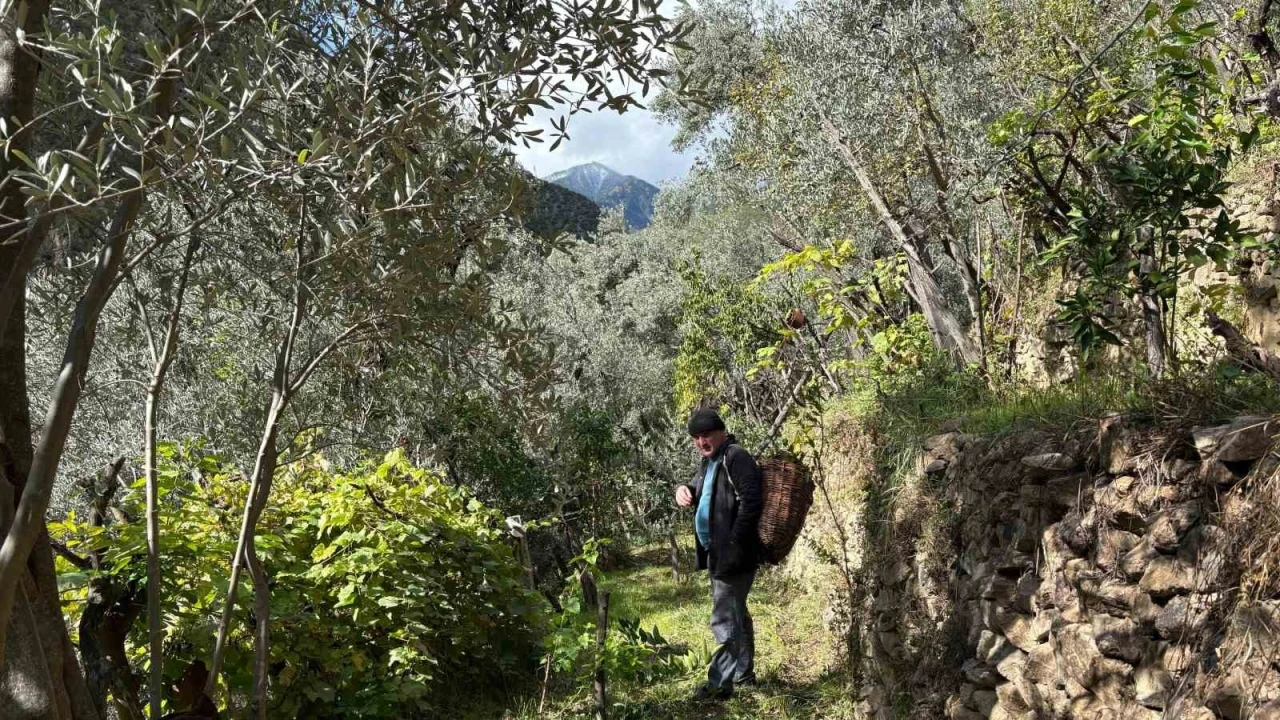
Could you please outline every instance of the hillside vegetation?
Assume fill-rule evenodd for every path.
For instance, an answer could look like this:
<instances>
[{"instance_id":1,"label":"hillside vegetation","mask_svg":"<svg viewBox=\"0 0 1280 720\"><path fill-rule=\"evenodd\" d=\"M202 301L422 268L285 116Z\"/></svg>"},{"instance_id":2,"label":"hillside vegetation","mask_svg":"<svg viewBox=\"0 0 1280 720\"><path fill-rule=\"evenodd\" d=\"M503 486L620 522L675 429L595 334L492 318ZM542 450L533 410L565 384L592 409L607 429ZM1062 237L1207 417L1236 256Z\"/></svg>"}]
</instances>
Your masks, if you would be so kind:
<instances>
[{"instance_id":1,"label":"hillside vegetation","mask_svg":"<svg viewBox=\"0 0 1280 720\"><path fill-rule=\"evenodd\" d=\"M127 718L739 717L743 718L1274 717L1280 693L1276 638L1274 413L1280 412L1277 247L1280 230L1280 69L1271 4L1055 0L700 2L664 18L658 3L164 0L157 2L0 1L0 688L0 720ZM671 495L696 465L683 422L695 407L716 407L746 448L801 456L819 485L802 542L752 593L761 628L762 685L720 705L690 700L709 653L706 576L690 573L689 519ZM597 207L516 167L513 147L569 139L577 113L631 111L645 98L698 163L657 195L651 217ZM1194 628L1159 620L1182 607L1204 616ZM1116 428L1137 460L1112 465ZM1223 454L1236 436L1251 438L1246 454ZM1126 570L1114 560L1151 544Z\"/></svg>"}]
</instances>

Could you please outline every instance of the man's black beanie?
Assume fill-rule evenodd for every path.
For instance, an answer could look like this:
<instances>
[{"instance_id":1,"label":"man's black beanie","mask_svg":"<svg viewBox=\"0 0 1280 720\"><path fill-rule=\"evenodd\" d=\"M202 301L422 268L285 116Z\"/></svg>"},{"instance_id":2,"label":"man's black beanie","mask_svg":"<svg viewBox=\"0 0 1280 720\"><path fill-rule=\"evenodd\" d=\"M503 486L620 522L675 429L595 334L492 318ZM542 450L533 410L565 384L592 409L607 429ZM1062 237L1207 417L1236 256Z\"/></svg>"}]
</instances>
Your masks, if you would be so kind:
<instances>
[{"instance_id":1,"label":"man's black beanie","mask_svg":"<svg viewBox=\"0 0 1280 720\"><path fill-rule=\"evenodd\" d=\"M725 424L721 418L715 410L708 408L702 408L694 411L690 417L687 427L689 434L693 436L706 432L718 430L725 430Z\"/></svg>"}]
</instances>

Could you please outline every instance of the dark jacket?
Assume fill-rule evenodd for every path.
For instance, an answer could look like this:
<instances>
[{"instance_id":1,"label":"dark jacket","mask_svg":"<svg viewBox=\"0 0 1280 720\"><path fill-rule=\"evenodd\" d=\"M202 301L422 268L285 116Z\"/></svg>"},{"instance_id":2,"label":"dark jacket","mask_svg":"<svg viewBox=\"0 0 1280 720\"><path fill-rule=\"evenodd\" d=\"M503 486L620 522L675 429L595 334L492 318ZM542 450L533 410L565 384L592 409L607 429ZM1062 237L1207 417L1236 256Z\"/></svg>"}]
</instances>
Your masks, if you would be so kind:
<instances>
[{"instance_id":1,"label":"dark jacket","mask_svg":"<svg viewBox=\"0 0 1280 720\"><path fill-rule=\"evenodd\" d=\"M760 555L758 525L762 504L761 475L756 462L749 452L737 444L735 438L731 435L712 458L703 458L698 470L691 482L685 485L692 493L695 512L701 497L702 487L708 463L717 458L721 459L712 486L710 522L711 548L704 548L695 532L695 540L698 570L709 569L713 576L720 577L735 575L758 567Z\"/></svg>"}]
</instances>

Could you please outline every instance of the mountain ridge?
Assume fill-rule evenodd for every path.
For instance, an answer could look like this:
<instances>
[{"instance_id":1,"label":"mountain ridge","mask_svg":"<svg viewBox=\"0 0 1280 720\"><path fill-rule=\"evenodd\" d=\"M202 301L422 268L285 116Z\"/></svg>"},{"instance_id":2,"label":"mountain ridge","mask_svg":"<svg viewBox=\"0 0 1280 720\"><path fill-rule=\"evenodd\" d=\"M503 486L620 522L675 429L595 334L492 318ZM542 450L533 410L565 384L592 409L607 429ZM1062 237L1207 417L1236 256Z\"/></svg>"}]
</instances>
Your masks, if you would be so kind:
<instances>
[{"instance_id":1,"label":"mountain ridge","mask_svg":"<svg viewBox=\"0 0 1280 720\"><path fill-rule=\"evenodd\" d=\"M577 193L596 203L602 209L622 207L627 229L638 230L647 227L651 222L654 210L654 204L659 188L637 177L621 173L601 163L592 161L553 173L543 178L547 182Z\"/></svg>"}]
</instances>

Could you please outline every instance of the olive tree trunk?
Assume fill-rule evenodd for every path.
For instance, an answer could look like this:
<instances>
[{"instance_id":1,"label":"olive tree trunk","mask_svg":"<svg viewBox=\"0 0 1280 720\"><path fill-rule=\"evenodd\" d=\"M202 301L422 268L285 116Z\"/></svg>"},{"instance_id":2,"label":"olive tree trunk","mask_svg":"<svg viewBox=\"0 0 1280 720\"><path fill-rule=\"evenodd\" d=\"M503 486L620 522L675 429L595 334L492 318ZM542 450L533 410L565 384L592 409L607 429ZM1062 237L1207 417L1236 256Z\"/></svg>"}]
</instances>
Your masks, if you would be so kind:
<instances>
[{"instance_id":1,"label":"olive tree trunk","mask_svg":"<svg viewBox=\"0 0 1280 720\"><path fill-rule=\"evenodd\" d=\"M855 177L899 249L907 259L909 294L921 309L935 343L940 349L954 354L967 364L981 365L982 355L979 347L964 329L949 307L937 281L933 276L934 268L926 259L923 250L923 239L913 234L909 237L902 224L887 205L855 152L845 142L838 129L824 116L822 120L824 134Z\"/></svg>"}]
</instances>

